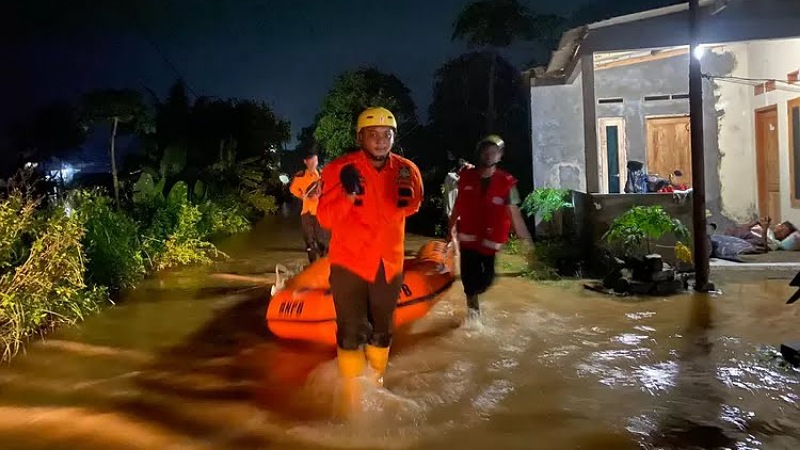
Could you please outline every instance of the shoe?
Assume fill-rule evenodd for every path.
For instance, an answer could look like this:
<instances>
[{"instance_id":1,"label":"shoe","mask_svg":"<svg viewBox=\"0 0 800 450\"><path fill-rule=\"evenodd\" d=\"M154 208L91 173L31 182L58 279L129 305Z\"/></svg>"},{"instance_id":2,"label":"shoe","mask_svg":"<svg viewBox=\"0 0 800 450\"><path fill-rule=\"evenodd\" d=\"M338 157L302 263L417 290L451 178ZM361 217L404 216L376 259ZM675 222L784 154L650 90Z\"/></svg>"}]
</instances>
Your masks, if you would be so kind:
<instances>
[{"instance_id":1,"label":"shoe","mask_svg":"<svg viewBox=\"0 0 800 450\"><path fill-rule=\"evenodd\" d=\"M367 345L365 349L366 358L371 369L369 376L370 380L377 386L383 387L383 382L384 376L388 362L390 348L385 348Z\"/></svg>"}]
</instances>

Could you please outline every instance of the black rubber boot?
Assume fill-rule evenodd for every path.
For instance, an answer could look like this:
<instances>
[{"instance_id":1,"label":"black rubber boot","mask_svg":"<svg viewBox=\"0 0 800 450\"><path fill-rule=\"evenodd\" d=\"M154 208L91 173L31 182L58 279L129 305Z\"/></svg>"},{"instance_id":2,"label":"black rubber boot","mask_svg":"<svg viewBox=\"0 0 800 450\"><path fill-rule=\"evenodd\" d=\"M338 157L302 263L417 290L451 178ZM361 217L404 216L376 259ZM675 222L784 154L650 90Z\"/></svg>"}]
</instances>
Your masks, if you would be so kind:
<instances>
[{"instance_id":1,"label":"black rubber boot","mask_svg":"<svg viewBox=\"0 0 800 450\"><path fill-rule=\"evenodd\" d=\"M476 319L480 317L480 311L479 300L478 295L467 296L468 316L469 319Z\"/></svg>"},{"instance_id":2,"label":"black rubber boot","mask_svg":"<svg viewBox=\"0 0 800 450\"><path fill-rule=\"evenodd\" d=\"M318 258L317 252L315 249L311 248L306 248L309 261L309 263L314 263Z\"/></svg>"}]
</instances>

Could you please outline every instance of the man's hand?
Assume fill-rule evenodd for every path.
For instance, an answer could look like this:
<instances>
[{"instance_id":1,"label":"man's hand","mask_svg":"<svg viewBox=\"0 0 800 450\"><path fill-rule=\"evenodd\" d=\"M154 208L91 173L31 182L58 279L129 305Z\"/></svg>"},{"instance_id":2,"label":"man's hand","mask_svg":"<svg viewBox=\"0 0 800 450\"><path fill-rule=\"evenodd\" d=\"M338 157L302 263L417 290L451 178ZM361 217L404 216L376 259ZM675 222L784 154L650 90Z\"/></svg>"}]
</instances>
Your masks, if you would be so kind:
<instances>
[{"instance_id":1,"label":"man's hand","mask_svg":"<svg viewBox=\"0 0 800 450\"><path fill-rule=\"evenodd\" d=\"M319 180L310 184L306 191L304 195L305 198L315 198L319 197L321 192L320 186L321 182Z\"/></svg>"},{"instance_id":2,"label":"man's hand","mask_svg":"<svg viewBox=\"0 0 800 450\"><path fill-rule=\"evenodd\" d=\"M340 170L340 179L343 188L348 195L359 195L363 194L364 190L361 180L361 175L360 173L354 164L348 164Z\"/></svg>"}]
</instances>

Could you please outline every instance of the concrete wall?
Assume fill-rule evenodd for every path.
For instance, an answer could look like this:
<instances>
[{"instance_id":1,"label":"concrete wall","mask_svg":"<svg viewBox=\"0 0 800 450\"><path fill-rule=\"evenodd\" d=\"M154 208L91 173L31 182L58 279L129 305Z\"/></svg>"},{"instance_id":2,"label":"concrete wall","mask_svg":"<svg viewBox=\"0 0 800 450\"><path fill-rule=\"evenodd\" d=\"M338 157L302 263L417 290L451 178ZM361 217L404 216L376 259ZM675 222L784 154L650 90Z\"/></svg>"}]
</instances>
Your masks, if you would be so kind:
<instances>
[{"instance_id":1,"label":"concrete wall","mask_svg":"<svg viewBox=\"0 0 800 450\"><path fill-rule=\"evenodd\" d=\"M778 122L781 204L782 219L800 225L800 209L791 208L790 152L789 147L787 101L800 97L800 87L792 89L778 83L778 89L758 96L754 95L753 82L718 79L714 81L717 109L720 114L719 145L721 151L720 178L722 184L723 214L738 222L744 222L758 216L758 191L756 165L755 110L771 106L777 106ZM735 66L729 76L752 79L772 79L785 80L788 73L800 69L800 39L760 41L721 46L703 56L704 72L716 75L721 75L707 68L711 62L724 58L734 58Z\"/></svg>"},{"instance_id":2,"label":"concrete wall","mask_svg":"<svg viewBox=\"0 0 800 450\"><path fill-rule=\"evenodd\" d=\"M800 209L792 208L791 203L790 169L791 159L788 130L789 123L787 105L787 101L800 97L800 83L792 90L783 84L777 83L778 89L758 96L753 96L753 110L769 106L776 105L778 114L778 124L779 146L781 206L782 219L790 221L800 226ZM749 71L750 78L786 80L787 74L800 69L800 38L788 40L752 42L748 45ZM752 139L753 151L755 155L755 139Z\"/></svg>"},{"instance_id":3,"label":"concrete wall","mask_svg":"<svg viewBox=\"0 0 800 450\"><path fill-rule=\"evenodd\" d=\"M624 117L628 161L632 160L645 162L647 141L646 130L646 117L661 115L684 115L689 113L688 99L674 100L644 101L644 97L654 95L688 94L688 55L682 55L646 63L595 70L595 95L597 99L612 98L623 98L623 103L597 104L597 118L616 117Z\"/></svg>"},{"instance_id":4,"label":"concrete wall","mask_svg":"<svg viewBox=\"0 0 800 450\"><path fill-rule=\"evenodd\" d=\"M608 230L614 220L635 206L652 206L659 205L674 218L678 219L689 229L690 235L684 242L689 248L693 248L693 240L691 236L692 214L692 197L688 196L682 201L678 201L670 194L591 194L585 219L587 220L585 232L589 234L589 241L595 243L590 256L595 257L601 254L598 250L605 245L602 241L602 237ZM668 235L653 243L652 251L661 254L664 260L675 266L678 262L674 250L676 240L674 236ZM602 261L590 260L592 267L602 267Z\"/></svg>"},{"instance_id":5,"label":"concrete wall","mask_svg":"<svg viewBox=\"0 0 800 450\"><path fill-rule=\"evenodd\" d=\"M532 152L534 187L557 187L582 191L586 190L583 122L582 81L580 76L571 84L531 88Z\"/></svg>"},{"instance_id":6,"label":"concrete wall","mask_svg":"<svg viewBox=\"0 0 800 450\"><path fill-rule=\"evenodd\" d=\"M754 136L754 119L751 104L753 96L753 87L746 83L717 80L710 84L717 98L715 106L719 119L718 144L720 153L719 172L722 202L722 214L737 223L745 223L752 219L757 210L755 155L753 148ZM701 59L704 72L716 76L725 75L741 78L749 77L748 44L735 44L706 53ZM712 69L714 60L733 57L734 67L728 74Z\"/></svg>"}]
</instances>

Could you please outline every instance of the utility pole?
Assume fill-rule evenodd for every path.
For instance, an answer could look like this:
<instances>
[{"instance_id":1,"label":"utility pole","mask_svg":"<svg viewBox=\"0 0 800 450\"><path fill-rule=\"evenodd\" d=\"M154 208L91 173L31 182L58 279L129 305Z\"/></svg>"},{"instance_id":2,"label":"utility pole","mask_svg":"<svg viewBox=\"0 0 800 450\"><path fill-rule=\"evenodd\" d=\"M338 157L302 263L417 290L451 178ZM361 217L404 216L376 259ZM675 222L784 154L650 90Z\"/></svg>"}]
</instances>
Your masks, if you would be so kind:
<instances>
[{"instance_id":1,"label":"utility pole","mask_svg":"<svg viewBox=\"0 0 800 450\"><path fill-rule=\"evenodd\" d=\"M689 0L689 33L690 47L689 58L690 62L689 76L690 116L691 142L691 156L693 199L693 254L695 273L695 290L699 292L707 292L714 288L709 283L709 259L708 252L709 248L706 214L706 203L703 125L703 85L700 59L696 55L699 42L698 28L700 16L700 9L699 0Z\"/></svg>"}]
</instances>

